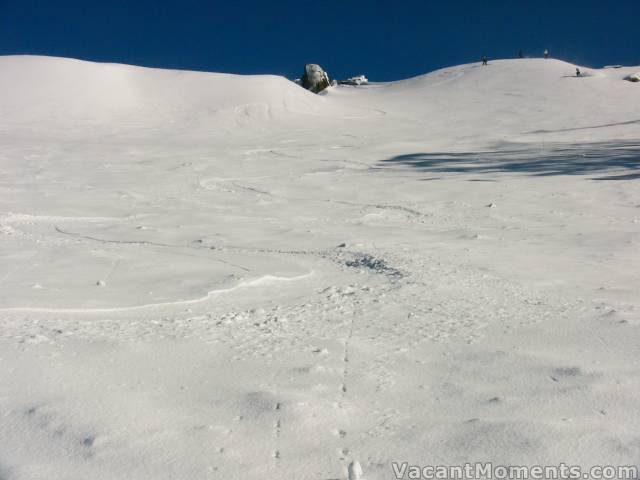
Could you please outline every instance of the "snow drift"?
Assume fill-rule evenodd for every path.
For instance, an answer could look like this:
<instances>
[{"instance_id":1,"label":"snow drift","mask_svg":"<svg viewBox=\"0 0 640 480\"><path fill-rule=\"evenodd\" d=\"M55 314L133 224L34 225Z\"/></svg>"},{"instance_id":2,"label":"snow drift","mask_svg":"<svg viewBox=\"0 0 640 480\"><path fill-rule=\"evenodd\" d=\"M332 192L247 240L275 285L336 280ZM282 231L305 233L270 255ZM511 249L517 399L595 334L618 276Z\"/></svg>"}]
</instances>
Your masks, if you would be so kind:
<instances>
[{"instance_id":1,"label":"snow drift","mask_svg":"<svg viewBox=\"0 0 640 480\"><path fill-rule=\"evenodd\" d=\"M117 64L105 64L58 58L26 56L0 57L0 112L5 123L47 125L51 126L127 124L131 123L151 125L186 122L192 123L204 122L213 117L245 116L263 120L286 113L314 112L321 101L284 78L271 75L247 76L153 69Z\"/></svg>"}]
</instances>

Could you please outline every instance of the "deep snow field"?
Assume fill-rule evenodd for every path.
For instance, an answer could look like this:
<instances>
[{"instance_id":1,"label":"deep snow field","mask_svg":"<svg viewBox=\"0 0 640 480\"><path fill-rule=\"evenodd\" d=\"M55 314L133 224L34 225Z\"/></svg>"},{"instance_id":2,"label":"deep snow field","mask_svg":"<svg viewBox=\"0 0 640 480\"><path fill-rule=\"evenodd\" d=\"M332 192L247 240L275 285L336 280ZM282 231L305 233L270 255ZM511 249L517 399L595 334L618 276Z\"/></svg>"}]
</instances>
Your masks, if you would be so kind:
<instances>
[{"instance_id":1,"label":"deep snow field","mask_svg":"<svg viewBox=\"0 0 640 480\"><path fill-rule=\"evenodd\" d=\"M640 68L587 70L589 77L574 78L575 65L549 59L508 60L456 66L408 80L357 87L334 87L316 96L281 77L228 75L162 70L43 57L0 57L0 480L135 480L140 479L345 480L350 462L360 463L364 480L395 479L390 461L437 465L485 462L513 465L638 465L640 454L640 86L621 79Z\"/></svg>"}]
</instances>

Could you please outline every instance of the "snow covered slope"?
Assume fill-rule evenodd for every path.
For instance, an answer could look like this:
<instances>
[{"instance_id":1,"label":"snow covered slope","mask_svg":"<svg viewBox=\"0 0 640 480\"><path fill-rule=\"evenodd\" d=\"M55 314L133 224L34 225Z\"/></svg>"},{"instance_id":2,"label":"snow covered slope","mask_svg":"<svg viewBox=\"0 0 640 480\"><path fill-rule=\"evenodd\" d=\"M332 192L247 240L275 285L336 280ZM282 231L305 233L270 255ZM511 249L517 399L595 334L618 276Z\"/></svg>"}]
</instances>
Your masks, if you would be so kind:
<instances>
[{"instance_id":1,"label":"snow covered slope","mask_svg":"<svg viewBox=\"0 0 640 480\"><path fill-rule=\"evenodd\" d=\"M640 458L638 342L640 338L640 85L621 80L639 68L583 70L588 76L576 78L574 65L552 59L505 60L457 66L399 82L334 88L315 96L283 78L170 71L54 58L19 56L0 58L0 409L0 479L347 479L349 463L360 462L365 480L394 478L391 461L424 465L490 461L496 464L636 464Z\"/></svg>"},{"instance_id":2,"label":"snow covered slope","mask_svg":"<svg viewBox=\"0 0 640 480\"><path fill-rule=\"evenodd\" d=\"M84 132L87 127L149 128L163 126L198 127L201 122L210 121L210 126L217 125L213 121L223 117L225 121L249 119L266 119L286 113L316 112L320 99L283 78L269 75L245 76L151 69L115 64L98 64L69 59L25 56L0 58L0 87L4 92L0 97L0 108L4 121L14 125L36 125L48 128L80 128Z\"/></svg>"},{"instance_id":3,"label":"snow covered slope","mask_svg":"<svg viewBox=\"0 0 640 480\"><path fill-rule=\"evenodd\" d=\"M634 68L595 70L580 67L585 76L579 78L575 76L576 66L559 60L527 59L523 60L498 60L485 67L478 64L455 66L403 81L348 90L349 99L364 102L419 123L431 140L440 135L445 136L444 143L449 146L455 141L472 143L503 140L530 142L541 141L540 134L545 134L545 140L553 139L562 140L565 128L576 129L567 138L585 140L612 137L612 127L617 127L616 134L636 139L639 116L637 87L621 80Z\"/></svg>"}]
</instances>

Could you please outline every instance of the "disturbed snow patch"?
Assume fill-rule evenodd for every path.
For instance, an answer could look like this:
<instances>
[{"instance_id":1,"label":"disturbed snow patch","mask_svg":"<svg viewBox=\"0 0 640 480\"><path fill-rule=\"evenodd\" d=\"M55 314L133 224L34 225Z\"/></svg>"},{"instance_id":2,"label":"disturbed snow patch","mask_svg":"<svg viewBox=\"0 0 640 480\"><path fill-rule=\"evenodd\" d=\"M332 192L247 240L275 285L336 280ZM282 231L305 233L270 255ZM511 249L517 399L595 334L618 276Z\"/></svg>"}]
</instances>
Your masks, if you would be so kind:
<instances>
[{"instance_id":1,"label":"disturbed snow patch","mask_svg":"<svg viewBox=\"0 0 640 480\"><path fill-rule=\"evenodd\" d=\"M402 275L400 271L388 265L385 259L377 258L369 254L357 253L359 254L354 254L353 258L345 261L345 266L356 268L363 270L368 270L375 273L383 274L395 277L401 277Z\"/></svg>"}]
</instances>

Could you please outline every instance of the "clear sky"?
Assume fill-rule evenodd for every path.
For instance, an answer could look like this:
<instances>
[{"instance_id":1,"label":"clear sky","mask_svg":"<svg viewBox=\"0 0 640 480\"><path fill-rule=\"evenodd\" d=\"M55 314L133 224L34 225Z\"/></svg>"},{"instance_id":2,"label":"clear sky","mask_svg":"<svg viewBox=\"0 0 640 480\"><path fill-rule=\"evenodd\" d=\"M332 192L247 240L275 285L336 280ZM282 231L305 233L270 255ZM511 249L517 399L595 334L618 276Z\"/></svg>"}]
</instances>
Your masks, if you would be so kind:
<instances>
[{"instance_id":1,"label":"clear sky","mask_svg":"<svg viewBox=\"0 0 640 480\"><path fill-rule=\"evenodd\" d=\"M150 66L247 74L270 73L298 77L305 63L319 63L334 78L364 73L372 80L384 81L405 78L446 66L477 61L484 53L491 58L514 58L521 48L527 56L540 56L545 47L555 57L592 67L614 64L640 65L640 0L588 0L522 1L477 0L471 1L383 0L297 0L179 0L0 0L0 54L39 54Z\"/></svg>"}]
</instances>

